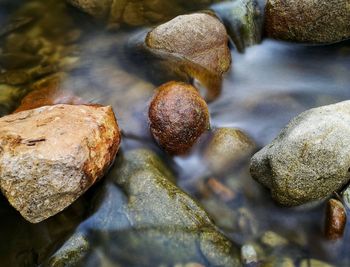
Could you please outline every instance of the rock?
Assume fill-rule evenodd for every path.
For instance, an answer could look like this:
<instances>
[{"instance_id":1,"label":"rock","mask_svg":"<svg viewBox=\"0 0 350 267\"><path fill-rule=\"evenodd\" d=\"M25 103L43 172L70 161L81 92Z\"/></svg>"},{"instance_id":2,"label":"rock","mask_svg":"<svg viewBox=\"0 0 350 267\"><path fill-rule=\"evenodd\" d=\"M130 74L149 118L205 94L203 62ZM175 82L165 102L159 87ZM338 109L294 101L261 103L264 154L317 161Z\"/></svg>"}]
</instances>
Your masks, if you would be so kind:
<instances>
[{"instance_id":1,"label":"rock","mask_svg":"<svg viewBox=\"0 0 350 267\"><path fill-rule=\"evenodd\" d=\"M301 267L333 267L334 265L329 264L319 260L313 259L305 259L301 261L300 266Z\"/></svg>"},{"instance_id":2,"label":"rock","mask_svg":"<svg viewBox=\"0 0 350 267\"><path fill-rule=\"evenodd\" d=\"M56 105L21 112L0 118L0 188L12 206L16 208L26 220L36 223L46 219L58 213L71 204L93 184L102 177L113 161L119 146L121 136L111 107Z\"/></svg>"},{"instance_id":3,"label":"rock","mask_svg":"<svg viewBox=\"0 0 350 267\"><path fill-rule=\"evenodd\" d=\"M204 156L209 166L210 170L216 173L220 173L224 172L231 167L236 166L243 160L250 156L255 148L254 142L245 133L238 129L230 128L220 128L215 130L214 134L204 152L205 156Z\"/></svg>"},{"instance_id":4,"label":"rock","mask_svg":"<svg viewBox=\"0 0 350 267\"><path fill-rule=\"evenodd\" d=\"M78 265L84 265L84 259L89 257L84 251L80 254L80 249L86 246L84 240L88 240L90 249L88 254L98 247L100 251L113 265L130 266L173 266L180 263L196 262L205 266L240 266L238 250L235 245L219 232L206 213L199 205L170 181L174 179L171 173L157 156L150 151L141 149L129 151L124 155L119 155L117 163L104 182L93 203L90 217L78 227L73 235L65 245L50 259L49 263L60 261L61 265L48 264L51 266L66 266L67 258L60 258L60 252L64 249L65 255L74 254L76 258L80 256L81 260ZM83 240L79 244L70 240Z\"/></svg>"},{"instance_id":5,"label":"rock","mask_svg":"<svg viewBox=\"0 0 350 267\"><path fill-rule=\"evenodd\" d=\"M325 237L329 240L336 240L342 238L345 229L347 218L345 209L342 203L338 200L334 199L330 199L327 204L326 210L325 223Z\"/></svg>"},{"instance_id":6,"label":"rock","mask_svg":"<svg viewBox=\"0 0 350 267\"><path fill-rule=\"evenodd\" d=\"M196 88L187 84L179 82L170 82L159 87L149 107L149 116L151 133L160 146L164 148L169 154L185 154L190 150L202 133L209 129L209 114L207 105L200 95Z\"/></svg>"},{"instance_id":7,"label":"rock","mask_svg":"<svg viewBox=\"0 0 350 267\"><path fill-rule=\"evenodd\" d=\"M213 5L211 8L223 22L226 28L229 35L232 39L236 47L239 52L244 52L245 48L249 46L254 45L260 43L262 35L263 13L259 4L257 0L236 0L234 1L229 1Z\"/></svg>"},{"instance_id":8,"label":"rock","mask_svg":"<svg viewBox=\"0 0 350 267\"><path fill-rule=\"evenodd\" d=\"M258 256L256 251L255 250L254 246L253 246L249 244L245 244L247 245L243 245L241 249L241 257L243 264L250 266L248 265L250 264L258 264Z\"/></svg>"},{"instance_id":9,"label":"rock","mask_svg":"<svg viewBox=\"0 0 350 267\"><path fill-rule=\"evenodd\" d=\"M167 0L169 1L161 0L135 0L131 1L119 0L105 0L101 1L95 0L67 0L67 2L98 19L106 21L110 27L117 26L124 24L131 26L140 26L158 23L166 21L178 15L192 11L203 9L213 3L218 2L218 0L195 0L189 1Z\"/></svg>"},{"instance_id":10,"label":"rock","mask_svg":"<svg viewBox=\"0 0 350 267\"><path fill-rule=\"evenodd\" d=\"M273 248L280 247L288 245L288 240L276 233L272 231L268 231L264 233L261 238L261 242L265 245Z\"/></svg>"},{"instance_id":11,"label":"rock","mask_svg":"<svg viewBox=\"0 0 350 267\"><path fill-rule=\"evenodd\" d=\"M80 98L76 96L71 92L67 90L62 89L62 76L56 74L52 76L47 77L33 84L32 86L34 90L27 94L22 100L20 106L13 112L15 113L40 107L45 106L61 104L68 104L73 105L84 104L88 104Z\"/></svg>"},{"instance_id":12,"label":"rock","mask_svg":"<svg viewBox=\"0 0 350 267\"><path fill-rule=\"evenodd\" d=\"M345 101L339 103L312 109L301 114L294 119L284 128L276 139L269 145L264 148L253 156L250 169L252 177L270 189L274 199L281 204L289 206L300 205L309 202L323 199L339 189L350 180L350 156L346 149L350 143L349 133L350 113L350 101Z\"/></svg>"},{"instance_id":13,"label":"rock","mask_svg":"<svg viewBox=\"0 0 350 267\"><path fill-rule=\"evenodd\" d=\"M158 26L148 33L146 40L146 44L149 48L158 50L162 52L180 56L201 66L213 72L222 74L229 69L231 61L231 55L228 46L228 37L224 25L213 15L202 13L194 13L196 14L182 15L177 17L168 22Z\"/></svg>"},{"instance_id":14,"label":"rock","mask_svg":"<svg viewBox=\"0 0 350 267\"><path fill-rule=\"evenodd\" d=\"M228 47L228 37L225 29L222 23L213 15L202 13L179 16L172 20L155 28L149 32L144 30L137 33L130 39L126 46L126 53L130 59L131 64L137 62L134 72L140 75L140 63L144 63L144 77L159 85L170 80L175 80L190 83L194 81L207 90L206 95L206 100L212 101L220 95L223 73L229 69L231 60L230 51Z\"/></svg>"},{"instance_id":15,"label":"rock","mask_svg":"<svg viewBox=\"0 0 350 267\"><path fill-rule=\"evenodd\" d=\"M350 38L350 29L348 23L350 19L350 6L348 0L340 0L336 2L319 0L312 1L306 0L292 0L288 1L278 0L268 0L265 9L265 30L268 36L274 38L289 41L307 43L313 43L317 44L338 42Z\"/></svg>"}]
</instances>

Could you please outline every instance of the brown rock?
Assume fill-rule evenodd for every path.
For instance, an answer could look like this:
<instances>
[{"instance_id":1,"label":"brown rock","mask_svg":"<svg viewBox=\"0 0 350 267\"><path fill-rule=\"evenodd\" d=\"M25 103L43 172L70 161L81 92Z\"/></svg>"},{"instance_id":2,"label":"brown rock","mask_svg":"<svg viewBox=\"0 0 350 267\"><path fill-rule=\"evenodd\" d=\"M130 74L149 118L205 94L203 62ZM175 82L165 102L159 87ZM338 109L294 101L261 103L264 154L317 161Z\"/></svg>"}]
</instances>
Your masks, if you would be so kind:
<instances>
[{"instance_id":1,"label":"brown rock","mask_svg":"<svg viewBox=\"0 0 350 267\"><path fill-rule=\"evenodd\" d=\"M268 36L274 38L289 41L308 43L331 43L341 41L350 38L350 29L349 25L350 17L350 5L348 0L329 1L319 0L309 1L311 0L268 0L265 9L265 29Z\"/></svg>"},{"instance_id":2,"label":"brown rock","mask_svg":"<svg viewBox=\"0 0 350 267\"><path fill-rule=\"evenodd\" d=\"M146 39L146 43L149 48L155 49L183 57L213 72L222 74L229 69L231 61L231 55L228 46L228 38L226 30L223 24L215 16L203 13L196 13L194 14L178 16L170 21L159 26L149 32Z\"/></svg>"},{"instance_id":3,"label":"brown rock","mask_svg":"<svg viewBox=\"0 0 350 267\"><path fill-rule=\"evenodd\" d=\"M53 106L47 106L10 115L0 118L0 189L12 206L16 208L26 220L36 223L46 219L61 211L68 206L89 188L95 182L103 176L113 161L118 150L120 142L120 135L117 123L111 107L102 107L78 105L57 105Z\"/></svg>"},{"instance_id":4,"label":"brown rock","mask_svg":"<svg viewBox=\"0 0 350 267\"><path fill-rule=\"evenodd\" d=\"M84 104L88 104L80 98L76 96L71 92L67 90L62 89L61 82L61 76L54 75L34 83L32 91L23 98L20 105L14 112L15 113L26 110L28 110L44 106L60 104L69 104L73 105Z\"/></svg>"},{"instance_id":5,"label":"brown rock","mask_svg":"<svg viewBox=\"0 0 350 267\"><path fill-rule=\"evenodd\" d=\"M150 105L149 112L150 126L151 132L156 141L170 154L184 154L190 150L190 149L203 132L209 128L209 116L207 104L201 97L197 89L190 85L179 82L170 82L160 86Z\"/></svg>"},{"instance_id":6,"label":"brown rock","mask_svg":"<svg viewBox=\"0 0 350 267\"><path fill-rule=\"evenodd\" d=\"M346 214L345 209L342 203L338 200L334 199L330 199L327 204L326 210L325 227L325 235L327 239L331 240L335 240L340 238L343 236L345 227L346 225Z\"/></svg>"}]
</instances>

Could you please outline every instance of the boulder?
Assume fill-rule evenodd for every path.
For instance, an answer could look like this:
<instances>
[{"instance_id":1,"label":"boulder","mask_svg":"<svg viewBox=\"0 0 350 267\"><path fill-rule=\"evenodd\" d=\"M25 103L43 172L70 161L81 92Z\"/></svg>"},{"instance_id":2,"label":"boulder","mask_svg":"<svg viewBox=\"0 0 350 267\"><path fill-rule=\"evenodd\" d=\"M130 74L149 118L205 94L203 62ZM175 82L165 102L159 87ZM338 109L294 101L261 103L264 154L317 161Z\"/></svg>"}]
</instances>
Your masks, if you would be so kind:
<instances>
[{"instance_id":1,"label":"boulder","mask_svg":"<svg viewBox=\"0 0 350 267\"><path fill-rule=\"evenodd\" d=\"M348 151L350 144L350 101L345 101L339 103L312 109L301 114L295 118L283 129L275 140L253 156L250 169L252 177L270 189L274 199L281 204L288 206L293 206L303 204L312 201L322 200L339 189L350 180L350 155Z\"/></svg>"},{"instance_id":2,"label":"boulder","mask_svg":"<svg viewBox=\"0 0 350 267\"><path fill-rule=\"evenodd\" d=\"M349 25L350 17L350 5L348 0L329 1L319 0L291 0L287 1L283 0L268 0L265 9L265 30L268 36L277 39L296 42L321 44L324 43L332 43L341 41L350 38L350 29Z\"/></svg>"},{"instance_id":3,"label":"boulder","mask_svg":"<svg viewBox=\"0 0 350 267\"><path fill-rule=\"evenodd\" d=\"M0 189L12 206L16 208L25 219L33 223L37 223L54 215L66 208L80 196L92 185L103 176L113 161L118 150L120 142L120 135L117 123L111 107L92 106L54 105L20 112L0 118Z\"/></svg>"},{"instance_id":4,"label":"boulder","mask_svg":"<svg viewBox=\"0 0 350 267\"><path fill-rule=\"evenodd\" d=\"M224 236L213 223L206 213L196 202L173 183L174 177L157 155L148 150L138 149L120 155L114 168L110 173L94 200L90 217L78 227L71 237L49 260L49 266L87 266L93 257L94 252L98 246L101 260L117 266L173 266L180 263L196 262L206 266L225 266L229 267L240 266L239 253L237 246Z\"/></svg>"}]
</instances>

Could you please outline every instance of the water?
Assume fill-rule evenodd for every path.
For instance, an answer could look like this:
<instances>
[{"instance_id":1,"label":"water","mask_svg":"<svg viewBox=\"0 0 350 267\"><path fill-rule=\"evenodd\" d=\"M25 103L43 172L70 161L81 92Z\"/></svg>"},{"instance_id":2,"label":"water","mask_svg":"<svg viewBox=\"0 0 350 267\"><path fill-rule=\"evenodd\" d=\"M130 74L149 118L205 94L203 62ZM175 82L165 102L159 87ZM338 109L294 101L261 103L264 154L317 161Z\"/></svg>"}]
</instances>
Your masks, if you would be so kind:
<instances>
[{"instance_id":1,"label":"water","mask_svg":"<svg viewBox=\"0 0 350 267\"><path fill-rule=\"evenodd\" d=\"M148 131L147 108L155 88L154 77L145 75L144 69L148 67L148 62L135 62L126 55L125 45L138 29L123 28L116 31L106 32L103 26L75 10L55 1L6 1L0 4L0 25L17 16L30 16L35 18L34 23L23 26L14 32L20 37L45 38L46 45L56 52L46 52L47 58L54 58L47 64L56 65L65 71L62 87L70 90L86 101L113 106L124 136L122 147L123 153L135 147L148 147L160 154L177 175L179 186L191 194L203 205L219 227L231 240L240 245L250 242L262 248L261 259L266 263L285 257L290 257L297 266L303 259L314 258L340 266L349 266L348 245L350 234L347 229L343 239L335 243L327 242L322 235L324 205L298 209L279 208L271 199L268 192L252 180L248 171L249 158L229 173L214 176L234 192L235 197L229 201L225 201L215 194L204 192L210 174L197 151L185 158L166 156L154 143ZM217 100L209 104L212 127L237 127L247 132L260 148L270 142L290 119L304 110L349 99L350 77L348 73L350 66L350 42L344 42L340 44L320 47L295 45L266 39L262 44L249 48L242 55L232 50L233 66L224 78L222 94ZM89 220L89 207L91 200L103 183L99 183L65 211L42 223L35 225L28 223L9 205L4 197L0 197L0 235L2 239L0 246L0 266L34 266L42 263L63 244L78 226ZM108 248L116 245L117 241L110 239L95 240L94 255L98 255L102 266L112 266L121 260L111 254ZM277 246L268 246L262 240L267 231L274 231L287 241L289 245ZM30 83L15 85L25 92ZM94 266L96 258L89 257L87 264ZM3 36L0 40L3 52L6 43ZM67 35L74 36L79 35L71 41L67 41Z\"/></svg>"}]
</instances>

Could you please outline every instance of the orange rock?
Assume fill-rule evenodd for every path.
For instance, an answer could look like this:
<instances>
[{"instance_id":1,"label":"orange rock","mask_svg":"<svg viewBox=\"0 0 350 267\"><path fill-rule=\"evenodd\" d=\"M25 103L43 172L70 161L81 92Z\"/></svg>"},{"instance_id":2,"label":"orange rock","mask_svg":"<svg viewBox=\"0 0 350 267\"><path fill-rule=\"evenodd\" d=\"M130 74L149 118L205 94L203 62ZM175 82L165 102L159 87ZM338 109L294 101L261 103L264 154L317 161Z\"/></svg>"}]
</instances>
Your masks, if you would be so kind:
<instances>
[{"instance_id":1,"label":"orange rock","mask_svg":"<svg viewBox=\"0 0 350 267\"><path fill-rule=\"evenodd\" d=\"M36 223L46 219L58 213L68 206L80 196L92 185L103 176L113 162L120 145L120 132L112 108L80 105L54 105L20 112L0 118L0 189L11 205L15 207L27 221Z\"/></svg>"},{"instance_id":2,"label":"orange rock","mask_svg":"<svg viewBox=\"0 0 350 267\"><path fill-rule=\"evenodd\" d=\"M341 238L343 235L346 224L346 214L345 209L342 203L338 200L334 199L330 199L327 204L326 211L325 231L325 235L327 239L331 240L335 240Z\"/></svg>"}]
</instances>

